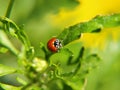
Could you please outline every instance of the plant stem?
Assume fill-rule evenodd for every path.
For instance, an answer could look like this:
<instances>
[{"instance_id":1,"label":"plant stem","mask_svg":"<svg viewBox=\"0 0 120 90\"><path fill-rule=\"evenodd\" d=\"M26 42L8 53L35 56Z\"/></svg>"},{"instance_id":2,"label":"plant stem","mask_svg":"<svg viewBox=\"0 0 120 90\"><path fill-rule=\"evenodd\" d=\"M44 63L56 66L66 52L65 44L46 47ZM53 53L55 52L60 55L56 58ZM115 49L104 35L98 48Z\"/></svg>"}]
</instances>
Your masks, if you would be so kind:
<instances>
[{"instance_id":1,"label":"plant stem","mask_svg":"<svg viewBox=\"0 0 120 90\"><path fill-rule=\"evenodd\" d=\"M15 0L10 0L9 3L5 16L5 17L9 18L10 16L11 11Z\"/></svg>"}]
</instances>

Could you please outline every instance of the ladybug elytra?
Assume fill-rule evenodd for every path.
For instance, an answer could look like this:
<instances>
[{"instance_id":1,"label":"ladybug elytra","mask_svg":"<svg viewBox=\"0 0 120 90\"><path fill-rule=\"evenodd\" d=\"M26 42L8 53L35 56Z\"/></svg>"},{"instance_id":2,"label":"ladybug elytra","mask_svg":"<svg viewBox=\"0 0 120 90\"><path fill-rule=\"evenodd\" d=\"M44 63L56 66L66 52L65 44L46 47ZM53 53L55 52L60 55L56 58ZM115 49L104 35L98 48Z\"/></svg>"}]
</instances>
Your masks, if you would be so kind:
<instances>
[{"instance_id":1,"label":"ladybug elytra","mask_svg":"<svg viewBox=\"0 0 120 90\"><path fill-rule=\"evenodd\" d=\"M59 50L62 46L61 41L60 40L56 38L53 38L49 40L47 44L47 48L51 51L54 52L58 52Z\"/></svg>"}]
</instances>

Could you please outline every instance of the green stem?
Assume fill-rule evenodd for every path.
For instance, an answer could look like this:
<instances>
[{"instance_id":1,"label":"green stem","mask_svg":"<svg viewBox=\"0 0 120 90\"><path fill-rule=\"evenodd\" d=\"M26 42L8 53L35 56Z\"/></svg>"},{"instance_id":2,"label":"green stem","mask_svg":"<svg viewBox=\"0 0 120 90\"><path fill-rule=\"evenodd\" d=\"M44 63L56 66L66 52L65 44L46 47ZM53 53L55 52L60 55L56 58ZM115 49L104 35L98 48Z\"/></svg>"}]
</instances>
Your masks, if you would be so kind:
<instances>
[{"instance_id":1,"label":"green stem","mask_svg":"<svg viewBox=\"0 0 120 90\"><path fill-rule=\"evenodd\" d=\"M10 0L9 3L5 16L5 17L9 18L10 16L11 11L14 3L14 0Z\"/></svg>"}]
</instances>

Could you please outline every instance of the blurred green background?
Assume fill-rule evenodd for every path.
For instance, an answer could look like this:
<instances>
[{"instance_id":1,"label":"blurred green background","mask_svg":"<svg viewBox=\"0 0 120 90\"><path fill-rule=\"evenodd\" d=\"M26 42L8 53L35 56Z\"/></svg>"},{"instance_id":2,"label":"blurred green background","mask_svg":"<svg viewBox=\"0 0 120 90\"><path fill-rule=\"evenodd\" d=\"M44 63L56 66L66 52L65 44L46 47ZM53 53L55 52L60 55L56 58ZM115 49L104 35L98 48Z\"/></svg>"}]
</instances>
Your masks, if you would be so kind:
<instances>
[{"instance_id":1,"label":"blurred green background","mask_svg":"<svg viewBox=\"0 0 120 90\"><path fill-rule=\"evenodd\" d=\"M25 32L26 32L31 42L31 43L35 48L36 52L36 56L40 57L44 57L44 56L43 52L39 49L39 43L42 42L46 45L47 42L51 37L56 36L66 27L73 25L79 22L87 21L91 19L97 15L103 15L115 13L119 13L120 11L120 0L68 0L15 0L15 1L10 18L14 21L19 25L24 25ZM102 60L99 66L88 75L88 83L86 87L86 90L120 90L120 84L119 86L120 80L120 43L120 39L119 35L120 31L120 27L115 27L117 28L111 28L105 29L100 33L96 34L92 34L86 33L88 34L83 34L83 37L79 40L76 42L83 42L86 48L90 48L92 53L93 52L98 53ZM13 55L8 52L7 54L0 54L0 63L14 67L17 67L17 63L16 59ZM4 16L6 11L9 0L0 0L0 16ZM12 79L4 77L0 78L1 82L7 82L11 83L16 84L16 81L14 80L12 75L11 74ZM16 46L20 46L18 41Z\"/></svg>"}]
</instances>

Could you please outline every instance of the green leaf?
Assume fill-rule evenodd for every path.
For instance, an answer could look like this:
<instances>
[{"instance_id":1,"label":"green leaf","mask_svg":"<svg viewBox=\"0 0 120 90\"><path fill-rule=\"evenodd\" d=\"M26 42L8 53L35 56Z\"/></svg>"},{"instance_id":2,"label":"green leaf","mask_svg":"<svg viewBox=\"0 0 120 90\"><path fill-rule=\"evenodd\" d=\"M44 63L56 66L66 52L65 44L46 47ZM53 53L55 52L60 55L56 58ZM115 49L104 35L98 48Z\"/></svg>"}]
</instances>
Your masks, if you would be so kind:
<instances>
[{"instance_id":1,"label":"green leaf","mask_svg":"<svg viewBox=\"0 0 120 90\"><path fill-rule=\"evenodd\" d=\"M23 26L19 27L16 23L8 18L4 17L0 17L0 21L2 22L4 26L3 29L12 36L13 36L20 40L25 48L25 53L26 57L32 59L34 54L34 49L35 48L31 47L30 42L26 34L23 29Z\"/></svg>"},{"instance_id":2,"label":"green leaf","mask_svg":"<svg viewBox=\"0 0 120 90\"><path fill-rule=\"evenodd\" d=\"M77 43L73 43L66 46L59 51L59 53L55 53L55 54L51 56L50 60L51 64L53 64L55 67L55 69L59 78L63 80L65 84L67 84L69 86L74 90L83 90L84 86L86 82L85 79L86 77L92 69L96 69L96 68L100 62L99 63L100 59L96 53L92 53L90 49L88 48L84 48L83 50L82 46L83 47L81 42L75 42ZM73 63L69 64L68 65L68 60L69 60L71 59L67 59L72 55L74 55L71 61ZM78 60L78 62L75 61ZM80 67L79 65L80 63ZM67 49L68 48L70 49ZM70 52L71 51L73 52ZM84 53L81 53L82 52ZM77 63L74 63L75 62Z\"/></svg>"},{"instance_id":3,"label":"green leaf","mask_svg":"<svg viewBox=\"0 0 120 90\"><path fill-rule=\"evenodd\" d=\"M26 81L19 77L17 77L17 81L22 84L25 85L27 85L27 82Z\"/></svg>"},{"instance_id":4,"label":"green leaf","mask_svg":"<svg viewBox=\"0 0 120 90\"><path fill-rule=\"evenodd\" d=\"M3 20L4 21L8 23L5 23L7 28L8 26L9 28L9 33L14 36L17 36L20 41L24 44L27 50L29 49L30 43L26 34L23 29L23 27L19 28L21 27L18 27L16 23L9 19L5 17L6 18L2 18ZM13 28L14 31L10 31L10 27ZM12 30L12 29L11 28L11 30Z\"/></svg>"},{"instance_id":5,"label":"green leaf","mask_svg":"<svg viewBox=\"0 0 120 90\"><path fill-rule=\"evenodd\" d=\"M89 74L91 70L96 69L97 68L99 64L101 59L100 58L97 54L90 54L89 56L85 56L87 57L81 61L81 66L78 72L77 71L77 76L78 74L81 78L85 78L87 74Z\"/></svg>"},{"instance_id":6,"label":"green leaf","mask_svg":"<svg viewBox=\"0 0 120 90\"><path fill-rule=\"evenodd\" d=\"M63 40L63 44L65 45L75 40L80 38L82 32L83 33L98 32L102 29L104 28L108 28L118 26L120 26L120 14L113 14L111 15L101 16L97 16L91 20L87 22L79 23L73 26L71 26L65 29L57 38L61 40Z\"/></svg>"},{"instance_id":7,"label":"green leaf","mask_svg":"<svg viewBox=\"0 0 120 90\"><path fill-rule=\"evenodd\" d=\"M8 49L9 50L16 55L18 54L18 51L12 44L3 30L0 30L0 46L1 46Z\"/></svg>"},{"instance_id":8,"label":"green leaf","mask_svg":"<svg viewBox=\"0 0 120 90\"><path fill-rule=\"evenodd\" d=\"M78 76L73 76L75 77L71 77L67 78L67 77L63 79L66 84L70 86L73 90L84 90L84 86L86 82L86 79L82 79Z\"/></svg>"},{"instance_id":9,"label":"green leaf","mask_svg":"<svg viewBox=\"0 0 120 90\"><path fill-rule=\"evenodd\" d=\"M30 43L26 34L23 29L23 27L21 27L21 28L17 26L17 24L8 18L4 17L0 17L0 21L6 26L4 27L9 33L10 34L13 36L17 37L25 46L28 51L29 49Z\"/></svg>"},{"instance_id":10,"label":"green leaf","mask_svg":"<svg viewBox=\"0 0 120 90\"><path fill-rule=\"evenodd\" d=\"M21 90L21 87L16 87L14 86L1 83L0 82L0 86L5 90Z\"/></svg>"},{"instance_id":11,"label":"green leaf","mask_svg":"<svg viewBox=\"0 0 120 90\"><path fill-rule=\"evenodd\" d=\"M56 66L58 69L59 74L62 75L69 76L70 74L70 76L74 74L73 70L74 72L76 70L79 63L80 57L78 56L82 53L79 54L80 51L82 46L82 43L78 42L77 43L71 44L66 46L59 51L59 53L56 53L51 56L50 59L51 64L57 65ZM69 58L72 56L71 61ZM78 62L76 62L76 60L77 58ZM68 64L69 61L71 64ZM74 63L75 62L77 63Z\"/></svg>"},{"instance_id":12,"label":"green leaf","mask_svg":"<svg viewBox=\"0 0 120 90\"><path fill-rule=\"evenodd\" d=\"M9 50L7 48L1 47L0 48L0 53L5 53Z\"/></svg>"},{"instance_id":13,"label":"green leaf","mask_svg":"<svg viewBox=\"0 0 120 90\"><path fill-rule=\"evenodd\" d=\"M17 70L16 69L11 67L0 64L0 76L3 76L8 74L13 73Z\"/></svg>"}]
</instances>

